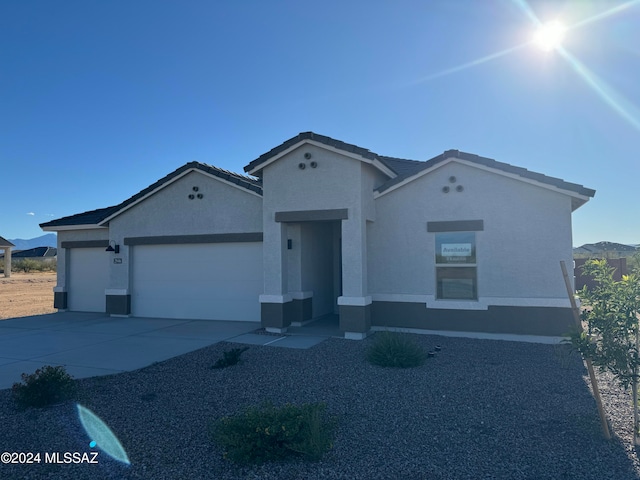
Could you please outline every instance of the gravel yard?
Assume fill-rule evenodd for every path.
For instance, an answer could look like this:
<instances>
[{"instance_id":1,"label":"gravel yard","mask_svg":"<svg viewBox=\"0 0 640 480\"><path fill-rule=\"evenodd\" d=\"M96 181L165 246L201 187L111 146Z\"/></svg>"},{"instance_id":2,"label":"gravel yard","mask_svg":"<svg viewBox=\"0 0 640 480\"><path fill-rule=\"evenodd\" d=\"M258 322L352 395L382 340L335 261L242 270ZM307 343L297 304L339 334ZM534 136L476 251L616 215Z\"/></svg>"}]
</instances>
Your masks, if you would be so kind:
<instances>
[{"instance_id":1,"label":"gravel yard","mask_svg":"<svg viewBox=\"0 0 640 480\"><path fill-rule=\"evenodd\" d=\"M0 478L5 479L357 479L639 479L640 465L631 443L631 408L628 394L619 390L607 375L600 375L602 393L616 438L609 442L602 438L596 406L588 386L588 376L579 358L563 346L428 336L414 336L429 349L440 343L443 350L417 369L393 370L368 365L363 355L372 338L357 342L332 338L308 350L253 346L243 354L243 364L219 370L209 368L232 344L222 343L134 372L108 377L80 380L81 403L101 417L117 435L133 463L127 468L101 454L98 465L50 464L0 465ZM208 422L269 399L277 404L324 401L339 423L333 449L319 462L292 461L241 468L223 459L221 450L210 442L207 433ZM15 409L9 389L0 392L0 451L35 452L88 452L90 440L80 427L74 403L20 412Z\"/></svg>"}]
</instances>

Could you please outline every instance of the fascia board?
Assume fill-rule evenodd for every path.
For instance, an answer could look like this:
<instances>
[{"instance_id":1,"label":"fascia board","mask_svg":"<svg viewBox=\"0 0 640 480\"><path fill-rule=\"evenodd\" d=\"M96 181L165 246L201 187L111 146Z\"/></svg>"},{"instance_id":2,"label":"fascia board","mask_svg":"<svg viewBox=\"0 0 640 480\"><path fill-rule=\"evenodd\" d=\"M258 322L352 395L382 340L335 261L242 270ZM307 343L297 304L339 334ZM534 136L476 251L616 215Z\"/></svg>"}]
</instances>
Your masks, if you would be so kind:
<instances>
[{"instance_id":1,"label":"fascia board","mask_svg":"<svg viewBox=\"0 0 640 480\"><path fill-rule=\"evenodd\" d=\"M40 227L44 231L49 231L53 232L64 231L83 230L98 229L106 229L109 227L96 224L80 224L78 225L52 226L46 227Z\"/></svg>"},{"instance_id":2,"label":"fascia board","mask_svg":"<svg viewBox=\"0 0 640 480\"><path fill-rule=\"evenodd\" d=\"M288 154L306 144L312 145L325 150L372 165L390 178L395 178L397 175L380 161L376 159L373 160L365 158L357 154L324 144L324 143L309 139L304 139L285 150L279 153L264 163L263 163L246 173L255 176L256 172L261 170Z\"/></svg>"},{"instance_id":3,"label":"fascia board","mask_svg":"<svg viewBox=\"0 0 640 480\"><path fill-rule=\"evenodd\" d=\"M492 168L462 159L451 157L439 163L412 176L382 192L378 193L374 193L374 199L381 197L401 187L450 163L454 162L516 180L559 193L581 200L584 205L590 198L581 194L569 190L563 189L554 185L550 185L520 176L519 175Z\"/></svg>"}]
</instances>

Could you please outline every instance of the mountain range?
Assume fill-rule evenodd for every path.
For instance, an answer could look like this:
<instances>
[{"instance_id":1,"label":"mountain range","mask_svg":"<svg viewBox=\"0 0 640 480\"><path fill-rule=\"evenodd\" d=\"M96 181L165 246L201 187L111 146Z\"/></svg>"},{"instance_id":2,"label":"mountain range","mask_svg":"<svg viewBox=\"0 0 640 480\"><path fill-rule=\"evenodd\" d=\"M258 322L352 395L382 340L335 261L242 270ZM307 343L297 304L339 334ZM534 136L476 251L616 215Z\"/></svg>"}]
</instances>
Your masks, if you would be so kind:
<instances>
[{"instance_id":1,"label":"mountain range","mask_svg":"<svg viewBox=\"0 0 640 480\"><path fill-rule=\"evenodd\" d=\"M35 238L29 239L6 239L10 242L15 245L15 250L27 250L38 247L57 247L57 235L54 233L49 233Z\"/></svg>"},{"instance_id":2,"label":"mountain range","mask_svg":"<svg viewBox=\"0 0 640 480\"><path fill-rule=\"evenodd\" d=\"M585 244L579 247L573 249L574 255L585 255L594 256L610 254L616 254L620 256L631 256L637 252L640 252L640 249L638 245L629 245L616 243L614 242L603 241L591 244Z\"/></svg>"}]
</instances>

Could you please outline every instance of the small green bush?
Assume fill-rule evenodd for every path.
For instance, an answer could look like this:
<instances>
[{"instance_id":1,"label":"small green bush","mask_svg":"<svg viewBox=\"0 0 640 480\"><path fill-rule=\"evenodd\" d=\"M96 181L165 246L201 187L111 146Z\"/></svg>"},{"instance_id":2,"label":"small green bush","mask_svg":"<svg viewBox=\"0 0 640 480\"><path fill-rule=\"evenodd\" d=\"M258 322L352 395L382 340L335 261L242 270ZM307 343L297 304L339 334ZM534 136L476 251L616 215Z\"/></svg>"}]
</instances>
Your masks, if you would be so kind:
<instances>
[{"instance_id":1,"label":"small green bush","mask_svg":"<svg viewBox=\"0 0 640 480\"><path fill-rule=\"evenodd\" d=\"M214 369L218 369L223 368L230 366L235 365L239 363L241 354L245 351L249 349L249 347L245 347L241 348L235 348L228 351L224 351L222 357L216 361L216 362L213 366Z\"/></svg>"},{"instance_id":2,"label":"small green bush","mask_svg":"<svg viewBox=\"0 0 640 480\"><path fill-rule=\"evenodd\" d=\"M33 374L22 373L22 383L13 383L12 392L15 400L19 406L23 408L30 407L40 407L60 402L72 397L75 393L75 384L73 379L66 371L64 367L60 366L53 367L48 365L36 370Z\"/></svg>"},{"instance_id":3,"label":"small green bush","mask_svg":"<svg viewBox=\"0 0 640 480\"><path fill-rule=\"evenodd\" d=\"M408 368L422 365L427 357L427 354L422 347L418 344L409 336L393 332L380 332L375 335L373 344L368 349L366 355L367 360L372 364L384 367Z\"/></svg>"},{"instance_id":4,"label":"small green bush","mask_svg":"<svg viewBox=\"0 0 640 480\"><path fill-rule=\"evenodd\" d=\"M325 415L326 404L322 403L303 404L299 406L288 404L281 407L275 407L270 402L258 407L250 407L242 413L229 417L225 417L213 424L211 431L212 439L224 448L224 457L238 463L261 463L266 461L282 459L291 456L300 456L309 460L319 460L325 452L332 448L334 421Z\"/></svg>"},{"instance_id":5,"label":"small green bush","mask_svg":"<svg viewBox=\"0 0 640 480\"><path fill-rule=\"evenodd\" d=\"M41 265L38 261L31 259L25 258L27 259L18 259L12 261L12 271L21 271L25 273L28 273L34 270L41 269Z\"/></svg>"}]
</instances>

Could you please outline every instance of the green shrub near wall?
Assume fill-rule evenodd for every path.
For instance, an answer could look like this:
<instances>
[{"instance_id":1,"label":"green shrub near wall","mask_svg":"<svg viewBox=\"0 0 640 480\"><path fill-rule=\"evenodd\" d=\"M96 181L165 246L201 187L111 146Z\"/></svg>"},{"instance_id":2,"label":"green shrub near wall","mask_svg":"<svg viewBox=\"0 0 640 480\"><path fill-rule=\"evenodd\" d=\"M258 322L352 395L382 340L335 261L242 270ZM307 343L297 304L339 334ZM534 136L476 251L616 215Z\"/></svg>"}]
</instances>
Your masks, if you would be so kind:
<instances>
[{"instance_id":1,"label":"green shrub near wall","mask_svg":"<svg viewBox=\"0 0 640 480\"><path fill-rule=\"evenodd\" d=\"M427 358L427 352L414 340L409 335L392 332L379 332L375 334L372 344L367 351L366 356L367 360L372 364L384 367L407 368L421 366Z\"/></svg>"},{"instance_id":2,"label":"green shrub near wall","mask_svg":"<svg viewBox=\"0 0 640 480\"><path fill-rule=\"evenodd\" d=\"M309 460L319 460L324 453L332 448L334 421L328 418L325 412L327 406L323 403L303 404L299 406L288 404L278 408L270 403L266 403L259 407L250 407L240 414L222 418L213 424L211 430L212 439L224 449L224 457L238 463L260 463L271 460L278 460L290 456L300 456Z\"/></svg>"}]
</instances>

